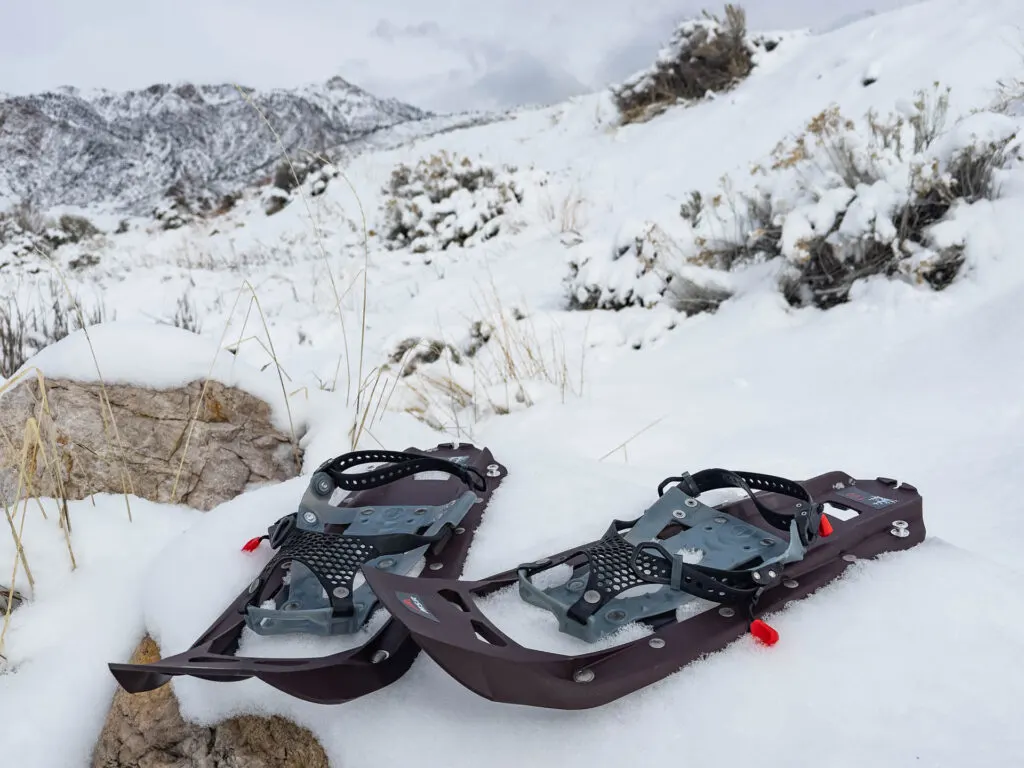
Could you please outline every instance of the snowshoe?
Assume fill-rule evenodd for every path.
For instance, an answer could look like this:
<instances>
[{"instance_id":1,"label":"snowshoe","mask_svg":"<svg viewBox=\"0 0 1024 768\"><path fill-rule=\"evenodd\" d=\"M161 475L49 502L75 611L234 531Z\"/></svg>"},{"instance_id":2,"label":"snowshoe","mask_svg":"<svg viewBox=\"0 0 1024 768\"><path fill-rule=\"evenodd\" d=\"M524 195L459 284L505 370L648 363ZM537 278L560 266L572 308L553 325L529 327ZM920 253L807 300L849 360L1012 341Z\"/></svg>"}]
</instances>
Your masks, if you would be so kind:
<instances>
[{"instance_id":1,"label":"snowshoe","mask_svg":"<svg viewBox=\"0 0 1024 768\"><path fill-rule=\"evenodd\" d=\"M772 646L779 634L759 617L812 593L837 577L854 561L916 546L925 536L921 496L913 486L885 478L858 481L841 472L831 472L800 483L767 475L711 469L665 480L658 488L659 499L634 521L614 521L599 540L476 582L442 579L419 581L388 572L366 570L366 580L392 615L408 627L418 645L460 683L489 700L557 709L582 709L600 706L663 679L700 657L719 650L747 633ZM591 644L634 622L644 622L654 633L631 642L573 657L523 647L495 626L473 600L518 583L520 598L557 616L559 630ZM542 589L533 583L533 576L563 564L573 569L565 584ZM703 503L698 496L722 488L740 488L748 497L715 507ZM825 502L837 508L831 516L824 513Z\"/></svg>"},{"instance_id":2,"label":"snowshoe","mask_svg":"<svg viewBox=\"0 0 1024 768\"><path fill-rule=\"evenodd\" d=\"M379 604L369 585L355 580L360 568L407 575L423 564L422 578L458 577L491 494L507 473L488 450L465 444L445 444L423 451L361 451L345 454L323 463L313 475L296 512L279 519L265 535L247 543L242 550L254 552L265 539L276 552L257 577L187 651L149 664L112 663L108 666L120 685L131 694L151 690L182 674L223 683L255 677L297 698L324 704L343 703L386 686L399 678L411 665L419 650L402 624L390 618L363 646L318 658L264 658L235 656L244 627L262 635L292 633L347 636L362 629ZM367 464L381 464L368 471L352 473L344 471ZM350 492L335 504L339 491Z\"/></svg>"}]
</instances>

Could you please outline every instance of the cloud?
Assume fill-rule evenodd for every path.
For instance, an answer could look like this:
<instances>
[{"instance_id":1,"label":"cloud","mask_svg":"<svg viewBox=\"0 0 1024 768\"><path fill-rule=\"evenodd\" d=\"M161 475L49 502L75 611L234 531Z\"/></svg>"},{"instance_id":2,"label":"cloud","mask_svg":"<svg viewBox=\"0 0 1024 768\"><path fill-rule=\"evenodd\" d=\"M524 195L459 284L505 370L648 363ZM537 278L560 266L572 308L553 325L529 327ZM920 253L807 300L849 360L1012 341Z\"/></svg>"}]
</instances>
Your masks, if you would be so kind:
<instances>
[{"instance_id":1,"label":"cloud","mask_svg":"<svg viewBox=\"0 0 1024 768\"><path fill-rule=\"evenodd\" d=\"M602 0L384 0L362 3L321 0L177 0L173 3L142 3L135 0L37 0L21 2L8 1L0 20L0 92L29 93L67 84L81 87L140 88L159 81L239 82L256 87L287 87L340 75L382 96L392 96L434 109L467 109L551 101L582 90L599 88L646 65L679 16L696 14L703 5L695 0L646 0L642 3ZM866 12L909 4L911 0L851 0L839 5L818 0L745 0L752 28L828 25Z\"/></svg>"}]
</instances>

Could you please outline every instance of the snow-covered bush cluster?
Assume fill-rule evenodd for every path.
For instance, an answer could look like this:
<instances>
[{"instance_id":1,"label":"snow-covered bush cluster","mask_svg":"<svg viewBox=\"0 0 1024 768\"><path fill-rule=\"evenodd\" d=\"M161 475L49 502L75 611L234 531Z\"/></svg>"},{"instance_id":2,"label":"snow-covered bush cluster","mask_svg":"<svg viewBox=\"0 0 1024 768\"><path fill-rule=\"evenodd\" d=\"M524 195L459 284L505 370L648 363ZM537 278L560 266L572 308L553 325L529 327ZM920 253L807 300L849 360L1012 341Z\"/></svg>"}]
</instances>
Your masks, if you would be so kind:
<instances>
[{"instance_id":1,"label":"snow-covered bush cluster","mask_svg":"<svg viewBox=\"0 0 1024 768\"><path fill-rule=\"evenodd\" d=\"M587 310L597 309L620 310L630 306L651 307L665 303L689 315L704 311L712 311L731 294L707 277L714 271L687 264L675 241L656 224L649 222L630 222L622 227L613 243L598 241L578 245L569 261L569 273L565 281L570 309Z\"/></svg>"},{"instance_id":2,"label":"snow-covered bush cluster","mask_svg":"<svg viewBox=\"0 0 1024 768\"><path fill-rule=\"evenodd\" d=\"M264 212L268 215L272 215L280 211L292 201L294 191L304 184L308 184L310 196L317 196L325 192L331 179L336 178L339 174L337 167L326 158L320 155L284 160L277 167L270 184L264 192L262 200Z\"/></svg>"},{"instance_id":3,"label":"snow-covered bush cluster","mask_svg":"<svg viewBox=\"0 0 1024 768\"><path fill-rule=\"evenodd\" d=\"M504 217L511 208L522 202L524 194L523 185L515 167L495 168L467 157L441 152L422 159L413 168L401 163L394 170L384 191L382 241L389 250L408 248L415 253L444 250L453 247L473 246L496 235L500 230Z\"/></svg>"},{"instance_id":4,"label":"snow-covered bush cluster","mask_svg":"<svg viewBox=\"0 0 1024 768\"><path fill-rule=\"evenodd\" d=\"M388 409L409 413L438 430L463 429L488 415L500 415L528 408L544 398L565 398L567 393L575 391L564 352L560 350L556 338L546 339L537 324L544 321L530 315L521 308L496 305L483 307L486 317L464 326L402 336L387 347L388 362L382 369L396 381L389 391Z\"/></svg>"},{"instance_id":5,"label":"snow-covered bush cluster","mask_svg":"<svg viewBox=\"0 0 1024 768\"><path fill-rule=\"evenodd\" d=\"M699 194L681 210L692 231L691 262L729 271L738 265L780 257L787 263L781 274L781 288L791 305L826 308L845 302L855 280L878 274L926 284L939 291L949 285L965 262L964 231L955 221L961 208L998 195L1000 176L1020 159L1020 120L990 110L969 115L947 129L948 92L936 90L933 94L919 93L913 103L905 103L886 118L870 112L862 121L849 120L833 107L812 118L803 134L777 146L768 165L755 167L751 187L739 191L726 186L706 204Z\"/></svg>"},{"instance_id":6,"label":"snow-covered bush cluster","mask_svg":"<svg viewBox=\"0 0 1024 768\"><path fill-rule=\"evenodd\" d=\"M28 203L23 202L11 210L0 215L0 247L5 247L12 257L24 257L34 253L48 254L61 245L80 242L101 232L85 217L65 213L56 220L43 215Z\"/></svg>"},{"instance_id":7,"label":"snow-covered bush cluster","mask_svg":"<svg viewBox=\"0 0 1024 768\"><path fill-rule=\"evenodd\" d=\"M855 281L878 274L941 290L955 280L966 260L966 225L957 217L977 201L998 197L1002 178L1021 162L1024 118L1004 109L975 112L948 126L948 89L921 93L886 117L870 112L861 121L850 120L834 106L813 117L800 135L779 143L766 163L754 167L748 185L738 188L727 178L712 196L693 191L680 210L684 230L670 238L653 224L626 230L611 249L598 243L578 246L566 280L571 309L610 309L667 304L689 314L715 309L740 283L739 274L758 264L781 259L781 268L774 271L784 296L791 305L827 308L846 302Z\"/></svg>"},{"instance_id":8,"label":"snow-covered bush cluster","mask_svg":"<svg viewBox=\"0 0 1024 768\"><path fill-rule=\"evenodd\" d=\"M168 196L160 200L153 209L152 215L164 230L178 229L184 226L194 218L190 209L180 199Z\"/></svg>"},{"instance_id":9,"label":"snow-covered bush cluster","mask_svg":"<svg viewBox=\"0 0 1024 768\"><path fill-rule=\"evenodd\" d=\"M669 41L660 51L652 66L635 74L623 83L612 87L611 91L624 123L648 119L672 104L704 98L709 94L728 90L748 76L763 53L773 51L779 44L779 38L762 36L750 37L747 33L745 12L738 5L726 4L723 20L705 11L702 18L687 20L677 27Z\"/></svg>"}]
</instances>

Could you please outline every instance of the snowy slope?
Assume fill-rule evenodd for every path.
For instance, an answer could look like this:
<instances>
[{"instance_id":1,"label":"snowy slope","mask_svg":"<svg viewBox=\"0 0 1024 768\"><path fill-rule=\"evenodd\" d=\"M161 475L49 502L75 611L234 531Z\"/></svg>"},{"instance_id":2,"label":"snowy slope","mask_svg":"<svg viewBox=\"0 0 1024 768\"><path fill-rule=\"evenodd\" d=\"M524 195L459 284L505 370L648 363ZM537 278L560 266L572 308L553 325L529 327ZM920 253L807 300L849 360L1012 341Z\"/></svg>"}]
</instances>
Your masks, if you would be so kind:
<instances>
[{"instance_id":1,"label":"snowy slope","mask_svg":"<svg viewBox=\"0 0 1024 768\"><path fill-rule=\"evenodd\" d=\"M455 340L480 319L499 325L517 306L548 369L527 381L531 408L510 398L510 415L451 413L441 395L431 407L451 433L489 446L510 469L479 533L464 575L476 578L599 535L609 519L639 513L662 478L680 471L722 466L802 478L837 469L861 476L885 475L914 483L923 493L930 540L912 552L857 566L841 583L770 619L783 639L769 651L746 640L634 696L590 712L551 712L496 705L473 696L422 657L401 682L352 704L331 708L308 706L252 681L228 686L181 678L173 683L187 716L208 723L243 711L284 713L315 732L337 765L518 766L542 761L571 766L610 766L640 759L709 765L942 767L1019 765L1024 749L1014 702L1024 686L1024 598L1020 597L1021 505L1014 483L1024 456L1024 413L1017 384L1024 375L1024 264L1018 254L1024 235L1024 176L1018 166L1006 175L1001 199L967 205L954 220L964 231L969 268L944 292L876 277L858 283L848 303L827 311L789 308L766 275L753 274L745 291L712 314L687 318L668 309L568 312L562 282L575 248L605 247L640 219L680 234L678 208L692 189L713 190L724 173L738 179L833 101L848 115L890 110L936 80L950 86L953 118L990 105L999 80L1024 75L1014 41L1024 13L1019 2L934 0L817 35L791 35L734 93L636 125L616 127L606 94L356 157L320 196L295 201L271 218L252 197L224 216L172 232L133 231L57 251L62 266L88 248L100 264L70 274L85 303L107 302L120 319L170 320L182 295L195 305L210 340L244 340L237 357L258 368L270 363L263 324L245 311L256 293L280 363L298 400L309 398L306 469L349 447L343 436L354 418L354 382L385 361L394 343L415 334ZM129 590L111 615L117 632L85 623L76 635L77 686L68 691L53 670L67 670L66 645L54 639L59 605L71 608L73 595L55 588L18 612L4 651L17 671L0 679L0 717L9 754L24 767L84 765L113 685L103 663L125 656L145 626L169 653L189 645L265 561L238 553L238 546L293 506L302 480L252 493L201 517L159 551L138 551L129 566L144 577L148 600ZM443 149L518 167L527 193L495 237L471 248L424 255L362 246L362 226L380 228L382 188L393 168ZM85 537L81 553L98 578L120 579L108 547L138 532L121 519L115 503L76 513ZM373 423L363 445L423 445L444 438L399 409L415 395L400 388L387 415ZM559 642L551 623L504 595L487 608L499 624L540 648ZM46 300L48 272L0 271L5 289L25 304ZM40 524L25 545L53 570L49 584L68 584L56 534ZM90 717L64 727L60 755L51 746L50 700ZM144 525L171 530L182 520L156 507ZM366 346L360 367L358 327L366 300ZM11 542L0 539L0 565L12 557Z\"/></svg>"}]
</instances>

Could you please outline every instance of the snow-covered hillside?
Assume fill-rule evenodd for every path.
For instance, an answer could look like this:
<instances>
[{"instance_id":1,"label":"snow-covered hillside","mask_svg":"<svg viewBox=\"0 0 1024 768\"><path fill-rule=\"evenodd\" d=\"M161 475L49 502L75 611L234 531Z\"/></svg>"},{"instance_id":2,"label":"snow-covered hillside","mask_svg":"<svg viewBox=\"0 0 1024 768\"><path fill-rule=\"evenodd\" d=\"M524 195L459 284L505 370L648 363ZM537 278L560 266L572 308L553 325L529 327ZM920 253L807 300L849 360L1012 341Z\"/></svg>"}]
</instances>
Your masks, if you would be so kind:
<instances>
[{"instance_id":1,"label":"snow-covered hillside","mask_svg":"<svg viewBox=\"0 0 1024 768\"><path fill-rule=\"evenodd\" d=\"M226 685L179 677L172 685L187 717L209 724L241 712L279 713L312 730L337 766L610 766L640 759L711 766L1001 768L1021 764L1024 746L1015 700L1024 686L1024 600L1016 589L1024 538L1016 479L1024 458L1024 259L1024 101L1019 45L1024 6L1016 0L932 0L819 34L785 33L736 89L623 126L607 92L360 154L342 166L313 174L268 217L262 192L251 191L231 210L170 231L141 219L114 235L116 220L94 217L103 232L54 249L51 263L32 251L0 250L0 284L26 317L67 303L59 271L88 316L180 324L202 334L164 351L189 362L180 379L205 375L192 342L232 347L247 373L286 391L306 434L305 472L349 448L353 426L363 447L427 445L451 436L488 446L511 471L488 509L463 576L474 579L599 536L611 519L636 516L665 476L717 466L805 478L833 470L905 480L921 489L929 540L906 553L856 565L840 582L771 618L783 639L769 650L745 640L637 694L591 712L553 712L493 704L471 694L424 657L395 685L348 705L318 708L253 681ZM130 524L113 498L75 505L80 570L69 575L54 522L29 513L23 537L30 558L40 562L36 599L18 609L4 642L10 673L0 676L0 754L27 768L86 765L114 685L105 663L123 659L145 631L168 653L186 648L266 562L237 550L296 503L301 481L253 491L202 516L159 505L142 506ZM520 641L558 650L554 623L508 594L495 597L486 611ZM111 324L97 360L120 380L169 374L150 354L136 362L138 325L123 349ZM334 647L274 637L265 653L330 652ZM840 294L819 292L829 268L850 278ZM0 567L15 560L13 542L0 537ZM65 373L68 364L50 352L41 368ZM915 147L923 123L936 128Z\"/></svg>"},{"instance_id":2,"label":"snow-covered hillside","mask_svg":"<svg viewBox=\"0 0 1024 768\"><path fill-rule=\"evenodd\" d=\"M140 211L177 185L191 204L203 197L213 201L270 174L280 161L282 149L321 152L388 127L428 116L421 110L394 100L381 100L337 76L323 84L301 88L261 91L229 85L158 84L137 92L81 91L69 88L32 96L0 97L0 198L31 199L36 206L105 204Z\"/></svg>"}]
</instances>

